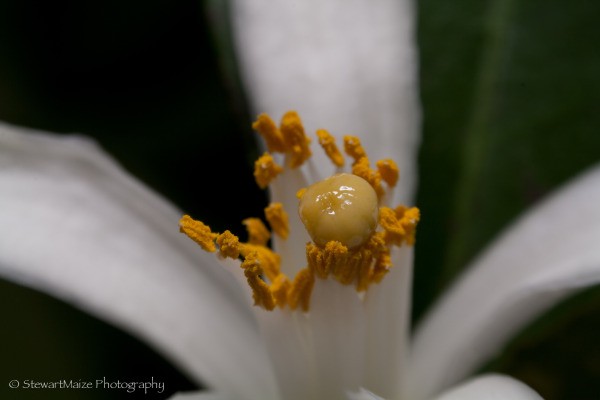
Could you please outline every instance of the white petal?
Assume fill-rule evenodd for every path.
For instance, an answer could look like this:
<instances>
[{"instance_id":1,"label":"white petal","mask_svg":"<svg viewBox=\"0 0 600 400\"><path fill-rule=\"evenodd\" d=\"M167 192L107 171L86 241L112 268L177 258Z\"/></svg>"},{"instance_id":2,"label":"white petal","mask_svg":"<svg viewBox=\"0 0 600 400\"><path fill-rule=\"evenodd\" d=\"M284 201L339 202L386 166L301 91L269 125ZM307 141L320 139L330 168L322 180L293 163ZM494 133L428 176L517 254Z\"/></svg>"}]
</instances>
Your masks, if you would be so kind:
<instances>
[{"instance_id":1,"label":"white petal","mask_svg":"<svg viewBox=\"0 0 600 400\"><path fill-rule=\"evenodd\" d=\"M401 201L409 201L414 191L416 180L416 153L419 140L420 118L417 78L418 71L414 27L415 12L412 0L301 0L234 0L232 4L234 34L242 77L254 112L265 112L278 119L286 110L297 110L311 135L319 128L326 128L336 135L359 135L368 146L371 159L394 158L401 170L403 183L400 187ZM315 151L322 160L323 154Z\"/></svg>"},{"instance_id":2,"label":"white petal","mask_svg":"<svg viewBox=\"0 0 600 400\"><path fill-rule=\"evenodd\" d=\"M267 344L267 349L274 366L277 382L281 395L281 399L290 400L300 400L314 397L314 378L311 366L312 354L312 345L304 316L288 309L282 310L277 309L270 312L257 308L256 312L259 319L261 331Z\"/></svg>"},{"instance_id":3,"label":"white petal","mask_svg":"<svg viewBox=\"0 0 600 400\"><path fill-rule=\"evenodd\" d=\"M560 300L577 290L600 282L600 166L596 166L560 190L540 205L531 210L511 227L477 259L458 282L437 304L417 331L414 343L412 382L416 384L417 398L424 398L460 380L496 353L509 338L526 324Z\"/></svg>"},{"instance_id":4,"label":"white petal","mask_svg":"<svg viewBox=\"0 0 600 400\"><path fill-rule=\"evenodd\" d=\"M542 400L542 397L530 388L521 382L507 376L492 374L475 378L449 390L438 397L434 400Z\"/></svg>"},{"instance_id":5,"label":"white petal","mask_svg":"<svg viewBox=\"0 0 600 400\"><path fill-rule=\"evenodd\" d=\"M178 231L179 211L126 173L90 141L76 137L61 138L0 125L0 275L51 294L121 327L155 346L168 358L183 368L193 378L212 387L258 397L269 393L273 386L254 319L237 284L212 256L204 252Z\"/></svg>"},{"instance_id":6,"label":"white petal","mask_svg":"<svg viewBox=\"0 0 600 400\"><path fill-rule=\"evenodd\" d=\"M363 304L353 286L343 285L332 279L323 280L317 277L312 295L309 322L312 332L315 359L314 366L318 383L318 398L335 400L345 398L347 390L358 390L360 386L364 385L364 369L366 365L366 316L364 312Z\"/></svg>"},{"instance_id":7,"label":"white petal","mask_svg":"<svg viewBox=\"0 0 600 400\"><path fill-rule=\"evenodd\" d=\"M363 307L353 287L340 285L337 281L317 279L312 295L310 312L305 314L298 310L294 311L277 309L270 313L257 308L257 315L269 352L274 364L282 399L291 400L318 399L336 399L345 398L345 390L357 390L362 381L365 356L364 348L365 336L365 320Z\"/></svg>"},{"instance_id":8,"label":"white petal","mask_svg":"<svg viewBox=\"0 0 600 400\"><path fill-rule=\"evenodd\" d=\"M397 398L403 383L401 379L405 376L405 372L408 348L408 336L410 329L410 321L412 286L413 247L404 247L399 249L393 248L392 253L393 267L381 282L369 288L366 294L365 301L366 312L368 317L368 349L365 386L384 398Z\"/></svg>"},{"instance_id":9,"label":"white petal","mask_svg":"<svg viewBox=\"0 0 600 400\"><path fill-rule=\"evenodd\" d=\"M384 399L367 390L363 388L360 388L358 392L348 392L347 396L348 400L384 400Z\"/></svg>"},{"instance_id":10,"label":"white petal","mask_svg":"<svg viewBox=\"0 0 600 400\"><path fill-rule=\"evenodd\" d=\"M534 400L540 400L543 398L530 388L521 382L504 375L491 374L477 377L447 391L436 397L435 400ZM362 388L357 392L352 392L348 393L348 400L382 400L384 399L367 390Z\"/></svg>"},{"instance_id":11,"label":"white petal","mask_svg":"<svg viewBox=\"0 0 600 400\"><path fill-rule=\"evenodd\" d=\"M298 199L296 196L297 191L308 186L314 182L308 180L305 173L301 170L297 169L293 170L287 169L275 179L270 186L270 202L281 202L286 213L287 211L289 222L289 235L285 240L276 235L272 235L274 249L281 257L281 271L292 279L296 274L300 270L306 266L306 243L311 240L303 224L300 219L298 211Z\"/></svg>"}]
</instances>

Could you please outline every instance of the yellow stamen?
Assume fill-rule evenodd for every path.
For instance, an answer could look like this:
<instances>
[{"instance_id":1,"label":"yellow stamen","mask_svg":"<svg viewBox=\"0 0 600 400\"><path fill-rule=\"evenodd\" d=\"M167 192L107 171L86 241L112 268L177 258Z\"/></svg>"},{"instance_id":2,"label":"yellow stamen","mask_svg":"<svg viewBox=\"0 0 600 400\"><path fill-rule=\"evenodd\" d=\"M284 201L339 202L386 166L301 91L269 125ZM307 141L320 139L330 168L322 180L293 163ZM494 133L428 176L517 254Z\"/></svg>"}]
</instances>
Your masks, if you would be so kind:
<instances>
[{"instance_id":1,"label":"yellow stamen","mask_svg":"<svg viewBox=\"0 0 600 400\"><path fill-rule=\"evenodd\" d=\"M308 268L304 268L298 272L294 280L288 293L288 304L292 310L296 309L299 305L305 313L309 310L310 302L310 298L315 280L313 273Z\"/></svg>"},{"instance_id":2,"label":"yellow stamen","mask_svg":"<svg viewBox=\"0 0 600 400\"><path fill-rule=\"evenodd\" d=\"M267 114L260 114L257 119L253 124L253 128L264 138L269 151L284 153L288 155L288 159L289 167L293 169L299 167L312 155L309 147L310 139L306 136L303 125L299 116L295 111L289 111L284 114L281 121L278 129L272 119ZM255 177L256 175L256 165L255 167ZM266 188L270 180L265 185ZM259 181L259 186L263 187Z\"/></svg>"},{"instance_id":3,"label":"yellow stamen","mask_svg":"<svg viewBox=\"0 0 600 400\"><path fill-rule=\"evenodd\" d=\"M383 253L378 259L375 264L372 270L370 280L374 283L379 283L388 272L392 266L391 258L389 253Z\"/></svg>"},{"instance_id":4,"label":"yellow stamen","mask_svg":"<svg viewBox=\"0 0 600 400\"><path fill-rule=\"evenodd\" d=\"M245 226L248 233L248 243L262 246L266 246L270 238L270 233L262 221L258 218L245 218L242 222Z\"/></svg>"},{"instance_id":5,"label":"yellow stamen","mask_svg":"<svg viewBox=\"0 0 600 400\"><path fill-rule=\"evenodd\" d=\"M239 257L240 251L240 245L238 237L232 234L230 231L226 230L225 232L221 234L217 237L216 242L219 246L219 249L221 256L236 259Z\"/></svg>"},{"instance_id":6,"label":"yellow stamen","mask_svg":"<svg viewBox=\"0 0 600 400\"><path fill-rule=\"evenodd\" d=\"M325 129L319 129L316 133L319 139L319 143L322 147L327 155L330 159L336 166L341 167L344 165L344 158L337 146L335 142L335 138Z\"/></svg>"},{"instance_id":7,"label":"yellow stamen","mask_svg":"<svg viewBox=\"0 0 600 400\"><path fill-rule=\"evenodd\" d=\"M246 258L251 255L257 259L264 273L269 280L272 281L276 279L280 273L280 256L267 247L248 244L241 246L240 252L242 256Z\"/></svg>"},{"instance_id":8,"label":"yellow stamen","mask_svg":"<svg viewBox=\"0 0 600 400\"><path fill-rule=\"evenodd\" d=\"M306 255L309 269L319 278L324 279L332 276L339 282L346 285L355 284L357 291L365 291L376 278L380 280L379 276L388 269L381 271L383 266L389 265L389 251L380 235L373 235L367 244L356 249L350 249L336 241L330 241L323 247L310 242L306 246Z\"/></svg>"},{"instance_id":9,"label":"yellow stamen","mask_svg":"<svg viewBox=\"0 0 600 400\"><path fill-rule=\"evenodd\" d=\"M265 153L255 162L254 169L254 176L256 181L258 185L261 189L265 189L276 176L282 172L283 172L283 168L276 163L270 153Z\"/></svg>"},{"instance_id":10,"label":"yellow stamen","mask_svg":"<svg viewBox=\"0 0 600 400\"><path fill-rule=\"evenodd\" d=\"M406 232L396 214L394 210L390 208L386 207L380 207L380 219L379 224L384 228L386 235L386 241L389 243L394 243L401 244L405 238Z\"/></svg>"},{"instance_id":11,"label":"yellow stamen","mask_svg":"<svg viewBox=\"0 0 600 400\"><path fill-rule=\"evenodd\" d=\"M180 230L201 246L205 251L215 252L218 246L220 256L239 259L256 305L272 311L275 307L308 310L315 279L334 279L343 285L353 285L358 292L367 291L370 285L380 282L392 267L390 246L414 245L416 226L420 218L419 209L400 206L395 208L379 207L379 203L384 201L385 188L393 187L398 181L399 171L395 161L387 159L377 161L376 169L372 169L366 153L357 136L344 136L344 151L353 159L352 174L340 174L305 188L299 188L296 194L300 204L300 216L313 240L306 245L306 267L300 270L292 280L281 271L281 257L268 247L271 233L259 218L247 218L243 222L248 232L248 243L240 243L239 238L227 230L221 234L213 233L208 226L185 215L180 219ZM252 127L264 138L269 151L284 153L286 157L286 168L297 168L311 156L310 141L305 135L302 123L296 112L290 111L284 115L278 128L268 115L260 114ZM259 186L264 189L284 170L268 152L256 160L254 175ZM288 216L281 203L274 203L265 208L265 217L273 231L284 240L291 234ZM331 135L325 130L318 130L319 142L330 159L338 167L343 166L344 160ZM342 181L334 184L341 177Z\"/></svg>"},{"instance_id":12,"label":"yellow stamen","mask_svg":"<svg viewBox=\"0 0 600 400\"><path fill-rule=\"evenodd\" d=\"M355 161L352 166L352 173L364 179L370 184L377 194L378 198L381 198L385 192L381 184L381 176L379 172L370 168L368 157L364 156Z\"/></svg>"},{"instance_id":13,"label":"yellow stamen","mask_svg":"<svg viewBox=\"0 0 600 400\"><path fill-rule=\"evenodd\" d=\"M284 152L284 144L283 135L274 122L268 115L263 113L258 116L256 121L253 123L252 128L258 132L262 136L265 141L267 147L270 152Z\"/></svg>"},{"instance_id":14,"label":"yellow stamen","mask_svg":"<svg viewBox=\"0 0 600 400\"><path fill-rule=\"evenodd\" d=\"M273 310L275 306L275 300L269 287L260 277L262 270L256 253L249 253L241 265L244 271L247 281L252 290L255 305L261 306L267 310Z\"/></svg>"},{"instance_id":15,"label":"yellow stamen","mask_svg":"<svg viewBox=\"0 0 600 400\"><path fill-rule=\"evenodd\" d=\"M414 243L414 235L417 224L420 218L420 212L416 207L408 208L401 206L394 210L387 207L380 207L380 218L379 223L385 231L385 239L387 243L399 246L405 243L411 245Z\"/></svg>"},{"instance_id":16,"label":"yellow stamen","mask_svg":"<svg viewBox=\"0 0 600 400\"><path fill-rule=\"evenodd\" d=\"M296 198L301 199L304 194L305 193L307 189L306 188L303 188L299 189L296 193Z\"/></svg>"},{"instance_id":17,"label":"yellow stamen","mask_svg":"<svg viewBox=\"0 0 600 400\"><path fill-rule=\"evenodd\" d=\"M267 207L265 209L265 216L272 230L283 239L287 239L289 232L289 221L288 216L283 207L282 203L272 203Z\"/></svg>"},{"instance_id":18,"label":"yellow stamen","mask_svg":"<svg viewBox=\"0 0 600 400\"><path fill-rule=\"evenodd\" d=\"M399 206L395 208L395 212L398 218L400 218L402 226L404 227L406 233L404 241L408 245L414 245L415 241L416 228L418 223L420 220L420 210L415 207Z\"/></svg>"},{"instance_id":19,"label":"yellow stamen","mask_svg":"<svg viewBox=\"0 0 600 400\"><path fill-rule=\"evenodd\" d=\"M346 153L356 161L361 158L366 157L366 152L362 146L359 137L347 135L343 137L344 143L344 148Z\"/></svg>"},{"instance_id":20,"label":"yellow stamen","mask_svg":"<svg viewBox=\"0 0 600 400\"><path fill-rule=\"evenodd\" d=\"M376 162L377 167L381 177L390 187L394 187L399 179L399 168L393 160L389 159L383 159L385 160L380 160Z\"/></svg>"},{"instance_id":21,"label":"yellow stamen","mask_svg":"<svg viewBox=\"0 0 600 400\"><path fill-rule=\"evenodd\" d=\"M201 246L205 251L212 252L216 252L216 247L214 241L217 235L211 232L209 227L200 221L194 220L189 215L185 215L179 220L180 232L184 233L191 239Z\"/></svg>"},{"instance_id":22,"label":"yellow stamen","mask_svg":"<svg viewBox=\"0 0 600 400\"><path fill-rule=\"evenodd\" d=\"M297 113L293 111L290 111L285 113L280 124L280 130L283 136L283 140L285 147L285 151L290 157L290 168L294 169L300 166L312 155L309 147L310 139L305 134L304 128L300 119Z\"/></svg>"},{"instance_id":23,"label":"yellow stamen","mask_svg":"<svg viewBox=\"0 0 600 400\"><path fill-rule=\"evenodd\" d=\"M306 248L306 255L309 267L311 268L318 277L323 279L328 278L333 268L346 262L348 252L348 248L338 241L330 241L323 248L311 242L307 243Z\"/></svg>"},{"instance_id":24,"label":"yellow stamen","mask_svg":"<svg viewBox=\"0 0 600 400\"><path fill-rule=\"evenodd\" d=\"M291 289L291 284L288 278L284 274L280 274L274 281L270 287L272 294L275 299L277 306L284 308L287 304L288 294Z\"/></svg>"}]
</instances>

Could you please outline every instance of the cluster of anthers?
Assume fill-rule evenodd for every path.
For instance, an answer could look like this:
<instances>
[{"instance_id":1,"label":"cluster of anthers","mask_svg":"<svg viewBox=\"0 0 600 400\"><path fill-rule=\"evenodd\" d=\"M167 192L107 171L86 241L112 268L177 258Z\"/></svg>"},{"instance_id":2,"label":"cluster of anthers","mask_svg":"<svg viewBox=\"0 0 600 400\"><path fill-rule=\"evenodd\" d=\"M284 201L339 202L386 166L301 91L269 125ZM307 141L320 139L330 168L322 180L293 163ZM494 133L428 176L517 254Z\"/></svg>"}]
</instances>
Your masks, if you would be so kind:
<instances>
[{"instance_id":1,"label":"cluster of anthers","mask_svg":"<svg viewBox=\"0 0 600 400\"><path fill-rule=\"evenodd\" d=\"M180 230L208 252L218 252L219 256L241 260L241 267L252 291L255 304L272 311L275 307L308 310L315 279L334 279L345 285L353 285L358 292L365 292L370 285L381 281L392 266L390 254L391 246L412 245L415 239L415 231L420 215L418 208L379 206L386 190L395 187L399 177L398 167L392 159L379 160L373 170L358 137L344 136L344 151L352 160L351 173L339 173L298 191L300 217L313 241L306 244L306 264L292 280L280 270L281 257L268 246L271 234L260 218L248 218L243 221L248 233L248 242L242 243L232 232L215 233L205 224L185 214L180 221ZM310 143L298 114L292 110L283 115L279 128L267 114L260 114L252 126L263 138L268 149L255 163L254 177L260 188L265 189L285 169L274 161L271 153L278 152L286 155L286 168L296 169L311 157ZM289 236L288 216L281 203L272 203L265 208L265 218L274 233L284 240ZM345 160L329 131L321 129L316 132L319 143L329 158L338 169L344 166Z\"/></svg>"}]
</instances>

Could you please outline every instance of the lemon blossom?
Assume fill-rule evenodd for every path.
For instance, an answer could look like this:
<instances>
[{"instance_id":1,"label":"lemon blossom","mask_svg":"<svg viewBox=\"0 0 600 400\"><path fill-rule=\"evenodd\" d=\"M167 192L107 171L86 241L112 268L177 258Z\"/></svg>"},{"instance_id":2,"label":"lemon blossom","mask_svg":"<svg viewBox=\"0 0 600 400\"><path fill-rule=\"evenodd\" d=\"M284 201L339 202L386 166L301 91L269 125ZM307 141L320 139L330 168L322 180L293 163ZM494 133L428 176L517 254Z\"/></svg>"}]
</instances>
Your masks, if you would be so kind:
<instances>
[{"instance_id":1,"label":"lemon blossom","mask_svg":"<svg viewBox=\"0 0 600 400\"><path fill-rule=\"evenodd\" d=\"M251 295L235 282L231 274L238 267L233 263L225 268L174 229L182 213L123 171L91 141L78 137L59 137L5 125L0 128L0 204L0 219L3 229L0 264L4 276L53 294L122 327L154 345L179 366L217 390L218 398L268 399L278 397L274 371L254 317L260 316L262 324L272 323L285 331L268 339L289 352L279 355L289 384L294 385L299 361L288 353L306 354L290 345L295 328L292 313L251 308ZM520 220L474 265L463 280L439 304L413 338L412 353L404 371L414 380L400 388L388 359L404 355L389 351L404 347L393 334L381 348L387 352L375 354L386 364L370 380L363 378L349 384L349 388L373 382L371 389L412 388L414 394L405 398L421 398L463 378L527 320L573 290L597 281L598 253L593 244L600 228L597 206L600 196L600 167L582 175ZM326 344L320 360L344 368L319 370L324 382L350 376L366 365L355 365L342 346L353 343L362 327L342 323L357 303L354 290L345 286L347 296L338 290L336 281L322 284L350 303L334 303L348 314L331 313L314 328L322 335L337 340ZM442 399L475 398L538 398L528 388L506 377L492 375L466 382L441 395ZM410 251L409 247L384 280L369 290L369 296L409 295ZM372 318L383 323L370 326L385 336L390 325L398 325L406 304L401 301L384 302L388 309ZM364 389L358 389L353 398L375 398ZM318 310L319 293L313 293L311 310ZM325 290L320 295L324 300L334 295ZM576 203L578 212L563 213ZM573 234L564 237L564 228ZM319 312L328 313L328 306Z\"/></svg>"},{"instance_id":2,"label":"lemon blossom","mask_svg":"<svg viewBox=\"0 0 600 400\"><path fill-rule=\"evenodd\" d=\"M91 141L80 136L61 137L8 125L0 125L0 273L7 278L47 292L127 330L158 349L175 364L208 386L206 393L182 394L177 398L238 399L350 398L355 399L538 399L537 393L507 376L491 375L470 378L470 374L527 322L575 290L598 282L600 275L600 251L595 244L600 234L600 167L587 171L521 218L474 262L460 280L441 298L411 336L409 322L413 249L408 242L390 249L391 266L384 278L361 291L332 279L316 278L311 292L301 296L307 307L274 307L270 311L254 306L257 291L246 284L247 279L262 287L259 275L245 276L239 261L204 252L177 230L183 212L133 178ZM382 204L411 204L416 184L416 159L419 131L416 52L413 45L414 13L412 2L395 0L306 2L254 0L232 2L233 20L244 81L254 110L276 116L297 108L309 133L326 126L341 144L343 134L357 135L372 161L391 158L400 166L400 183L385 188ZM271 181L272 199L280 201L293 217L297 191L340 171L324 152L315 150L313 156L297 169L288 169ZM310 239L298 219L290 224L288 239L273 237L273 246L281 256L281 267L291 279L306 264L305 245Z\"/></svg>"},{"instance_id":3,"label":"lemon blossom","mask_svg":"<svg viewBox=\"0 0 600 400\"><path fill-rule=\"evenodd\" d=\"M266 399L295 398L294 391L282 398L278 390L303 389L299 384L316 379L321 389L334 391L333 399L349 390L350 399L374 398L423 399L539 398L531 389L505 376L490 375L468 380L441 393L442 389L461 381L523 324L574 290L598 281L598 252L593 244L600 228L600 219L596 206L600 198L600 167L581 175L522 218L487 251L427 317L408 344L400 340L396 329L407 330L407 297L410 293L411 246L397 249L392 269L380 283L371 286L362 300L379 299L383 309L374 309L369 301L361 302L353 287L344 286L333 280L316 282L309 311L315 343L313 363L306 363L306 347L294 347L300 333L297 319L307 317L299 310L251 308L252 294L233 279L240 266L230 259L225 267L178 232L175 226L182 213L126 173L94 144L82 137L59 137L2 124L0 131L0 194L0 219L3 229L0 260L3 276L48 292L124 328L160 349L168 358L213 389L207 394L181 394L180 398ZM381 339L355 347L368 331L381 335ZM563 214L575 203L578 211ZM382 370L364 368L381 364ZM268 353L279 347L282 353Z\"/></svg>"}]
</instances>

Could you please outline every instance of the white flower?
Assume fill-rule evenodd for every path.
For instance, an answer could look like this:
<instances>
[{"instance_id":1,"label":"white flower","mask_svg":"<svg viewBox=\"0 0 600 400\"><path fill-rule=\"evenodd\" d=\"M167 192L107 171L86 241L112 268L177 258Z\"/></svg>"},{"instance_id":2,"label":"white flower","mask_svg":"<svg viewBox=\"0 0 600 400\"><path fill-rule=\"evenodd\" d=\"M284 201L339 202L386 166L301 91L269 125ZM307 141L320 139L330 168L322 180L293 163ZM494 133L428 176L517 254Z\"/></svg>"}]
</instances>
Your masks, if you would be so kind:
<instances>
[{"instance_id":1,"label":"white flower","mask_svg":"<svg viewBox=\"0 0 600 400\"><path fill-rule=\"evenodd\" d=\"M488 248L428 314L413 336L408 338L412 248L405 246L391 254L395 265L381 283L371 285L362 301L352 288L331 280L316 280L307 322L303 312L276 309L270 312L252 306L251 293L234 278L239 263L232 260L225 267L177 231L177 222L183 213L131 177L89 140L78 137L62 138L5 125L0 130L0 274L52 294L139 336L211 389L210 393L179 396L183 398L263 400L304 398L307 393L319 398L394 399L538 399L537 393L508 377L492 375L468 379L470 373L502 346L521 327L574 290L597 283L600 278L600 249L595 245L600 232L600 167L590 170L526 214ZM245 81L255 109L279 116L289 109L298 109L310 131L324 126L337 135L358 134L372 159L394 158L402 170L401 184L388 201L410 203L415 187L419 118L412 2L392 0L298 1L236 0L233 4L237 40ZM284 265L304 267L304 243L290 238L292 250L277 242ZM315 151L313 168L303 167L303 176L313 181L334 171L327 159ZM294 204L298 183L280 179L278 193L272 193L285 204Z\"/></svg>"}]
</instances>

